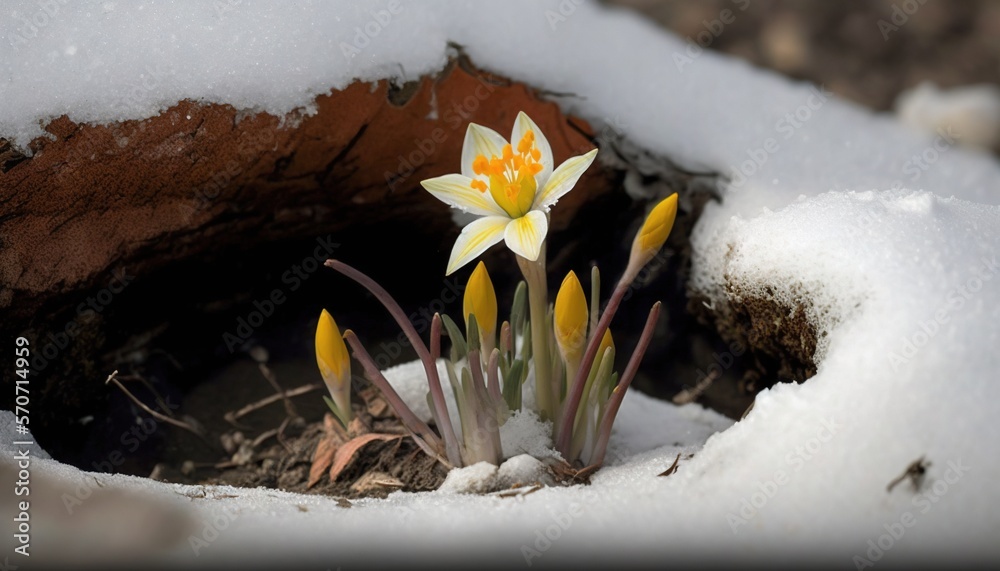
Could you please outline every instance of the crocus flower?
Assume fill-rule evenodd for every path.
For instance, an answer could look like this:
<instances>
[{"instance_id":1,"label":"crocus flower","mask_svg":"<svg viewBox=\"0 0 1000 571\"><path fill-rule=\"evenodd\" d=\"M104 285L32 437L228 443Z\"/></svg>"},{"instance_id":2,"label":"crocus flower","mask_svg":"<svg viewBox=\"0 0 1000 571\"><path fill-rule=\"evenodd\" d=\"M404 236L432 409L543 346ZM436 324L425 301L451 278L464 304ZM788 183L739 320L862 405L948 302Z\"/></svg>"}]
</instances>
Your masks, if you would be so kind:
<instances>
[{"instance_id":1,"label":"crocus flower","mask_svg":"<svg viewBox=\"0 0 1000 571\"><path fill-rule=\"evenodd\" d=\"M481 260L470 277L464 294L463 309L467 325L468 325L470 315L475 316L480 336L480 341L484 349L483 353L488 355L495 345L495 339L498 309L495 291L488 272L484 264Z\"/></svg>"},{"instance_id":2,"label":"crocus flower","mask_svg":"<svg viewBox=\"0 0 1000 571\"><path fill-rule=\"evenodd\" d=\"M480 216L463 229L453 248L446 271L448 276L502 240L516 254L530 261L537 260L548 229L547 212L560 198L570 191L595 158L597 150L568 159L556 168L549 143L538 127L524 112L520 112L515 121L509 142L494 130L473 123L469 124L464 142L461 163L461 174L450 174L422 181L422 186L438 199L453 207Z\"/></svg>"},{"instance_id":3,"label":"crocus flower","mask_svg":"<svg viewBox=\"0 0 1000 571\"><path fill-rule=\"evenodd\" d=\"M575 365L579 362L587 340L587 329L589 321L589 315L586 297L581 284L574 272L570 271L563 281L556 297L554 309L554 326L555 339L564 359L575 372Z\"/></svg>"},{"instance_id":4,"label":"crocus flower","mask_svg":"<svg viewBox=\"0 0 1000 571\"><path fill-rule=\"evenodd\" d=\"M315 341L317 364L323 379L342 420L345 425L351 420L352 412L350 401L351 377L350 355L347 350L345 342L333 317L324 309L321 314L316 330Z\"/></svg>"},{"instance_id":5,"label":"crocus flower","mask_svg":"<svg viewBox=\"0 0 1000 571\"><path fill-rule=\"evenodd\" d=\"M678 204L678 197L675 193L661 201L651 210L633 242L630 265L640 268L650 261L664 244L671 231L676 217Z\"/></svg>"}]
</instances>

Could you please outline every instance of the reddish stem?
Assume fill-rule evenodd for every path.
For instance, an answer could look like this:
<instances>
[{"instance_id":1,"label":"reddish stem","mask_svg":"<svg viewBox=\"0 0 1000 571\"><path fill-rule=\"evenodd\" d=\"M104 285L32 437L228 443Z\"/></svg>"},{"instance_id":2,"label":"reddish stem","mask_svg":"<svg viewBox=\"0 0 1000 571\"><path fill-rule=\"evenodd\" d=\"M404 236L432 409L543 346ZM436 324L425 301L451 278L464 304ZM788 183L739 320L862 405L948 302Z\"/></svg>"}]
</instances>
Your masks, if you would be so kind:
<instances>
[{"instance_id":1,"label":"reddish stem","mask_svg":"<svg viewBox=\"0 0 1000 571\"><path fill-rule=\"evenodd\" d=\"M661 303L657 301L651 309L639 341L632 354L624 372L609 400L607 409L601 423L598 434L598 438L591 456L591 465L600 466L603 462L613 424L626 392L636 373L651 340L660 311Z\"/></svg>"},{"instance_id":2,"label":"reddish stem","mask_svg":"<svg viewBox=\"0 0 1000 571\"><path fill-rule=\"evenodd\" d=\"M439 429L443 435L448 461L457 466L462 466L459 444L452 425L438 374L436 362L403 310L387 291L365 274L338 260L328 259L324 264L352 279L370 291L386 308L399 325L416 351L424 366L434 407L437 413L435 417L440 420Z\"/></svg>"},{"instance_id":3,"label":"reddish stem","mask_svg":"<svg viewBox=\"0 0 1000 571\"><path fill-rule=\"evenodd\" d=\"M346 330L343 337L351 347L355 358L362 364L371 381L382 393L386 400L409 431L418 436L425 442L439 449L442 443L426 423L419 419L405 403L384 376L370 355L364 348L352 330Z\"/></svg>"},{"instance_id":4,"label":"reddish stem","mask_svg":"<svg viewBox=\"0 0 1000 571\"><path fill-rule=\"evenodd\" d=\"M635 272L627 271L619 281L607 305L595 330L590 337L586 351L567 394L567 400L561 412L562 416L559 422L559 428L557 432L557 448L565 458L569 457L574 422L577 414L577 410L580 404L587 377L594 362L601 342L622 300L635 276Z\"/></svg>"}]
</instances>

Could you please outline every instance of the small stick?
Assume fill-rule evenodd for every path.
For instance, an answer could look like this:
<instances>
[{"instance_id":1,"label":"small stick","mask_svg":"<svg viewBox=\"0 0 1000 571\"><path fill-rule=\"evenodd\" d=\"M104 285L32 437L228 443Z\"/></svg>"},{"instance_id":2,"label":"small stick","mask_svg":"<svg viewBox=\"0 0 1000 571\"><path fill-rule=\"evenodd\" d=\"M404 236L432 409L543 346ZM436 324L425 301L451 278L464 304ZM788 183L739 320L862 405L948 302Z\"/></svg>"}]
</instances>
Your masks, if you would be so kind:
<instances>
[{"instance_id":1,"label":"small stick","mask_svg":"<svg viewBox=\"0 0 1000 571\"><path fill-rule=\"evenodd\" d=\"M925 473L927 468L931 466L931 462L925 462L925 456L922 456L910 464L901 475L891 481L887 487L887 492L891 492L894 488L905 479L909 478L915 489L919 489L920 482Z\"/></svg>"},{"instance_id":2,"label":"small stick","mask_svg":"<svg viewBox=\"0 0 1000 571\"><path fill-rule=\"evenodd\" d=\"M278 435L279 429L275 428L266 431L257 436L251 443L251 447L255 448L263 442L269 438Z\"/></svg>"},{"instance_id":3,"label":"small stick","mask_svg":"<svg viewBox=\"0 0 1000 571\"><path fill-rule=\"evenodd\" d=\"M710 385L717 379L720 374L718 369L711 369L708 375L702 379L693 387L689 387L676 394L672 399L673 403L679 405L688 404L697 400Z\"/></svg>"},{"instance_id":4,"label":"small stick","mask_svg":"<svg viewBox=\"0 0 1000 571\"><path fill-rule=\"evenodd\" d=\"M201 432L186 422L180 421L164 415L152 409L143 403L136 397L116 378L118 371L114 370L106 380L106 384L113 383L122 391L138 406L158 420L162 421L188 431L197 436L209 446L214 448Z\"/></svg>"},{"instance_id":5,"label":"small stick","mask_svg":"<svg viewBox=\"0 0 1000 571\"><path fill-rule=\"evenodd\" d=\"M291 417L295 417L299 416L292 402L285 391L277 381L276 377L266 363L262 362L258 362L258 367L261 373L278 394L284 403L287 415Z\"/></svg>"},{"instance_id":6,"label":"small stick","mask_svg":"<svg viewBox=\"0 0 1000 571\"><path fill-rule=\"evenodd\" d=\"M284 437L284 431L289 423L294 417L288 416L284 420L279 426L275 435L278 442L284 447L287 452L291 453L292 449L287 443L286 439Z\"/></svg>"},{"instance_id":7,"label":"small stick","mask_svg":"<svg viewBox=\"0 0 1000 571\"><path fill-rule=\"evenodd\" d=\"M153 395L156 400L158 406L169 416L174 417L173 413L167 405L162 396L148 380L133 371L133 373L128 375L120 375L117 377L121 380L137 380L147 388Z\"/></svg>"},{"instance_id":8,"label":"small stick","mask_svg":"<svg viewBox=\"0 0 1000 571\"><path fill-rule=\"evenodd\" d=\"M278 394L274 394L264 398L254 403L249 404L236 411L231 411L225 414L225 419L235 426L239 426L235 421L240 418L275 402L282 400L282 395ZM317 383L305 385L285 391L285 397L290 398L311 392L325 387L325 385Z\"/></svg>"}]
</instances>

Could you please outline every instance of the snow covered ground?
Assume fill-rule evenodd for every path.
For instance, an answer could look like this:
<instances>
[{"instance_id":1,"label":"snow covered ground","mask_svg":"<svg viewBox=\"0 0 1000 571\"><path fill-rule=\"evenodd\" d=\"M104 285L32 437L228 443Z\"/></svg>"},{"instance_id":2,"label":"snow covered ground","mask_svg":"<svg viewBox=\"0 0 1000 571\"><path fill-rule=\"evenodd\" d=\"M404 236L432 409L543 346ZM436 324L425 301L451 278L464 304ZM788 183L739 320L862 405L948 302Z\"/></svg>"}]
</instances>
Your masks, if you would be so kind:
<instances>
[{"instance_id":1,"label":"snow covered ground","mask_svg":"<svg viewBox=\"0 0 1000 571\"><path fill-rule=\"evenodd\" d=\"M430 560L471 551L501 564L559 564L569 561L770 561L790 554L843 567L989 559L1000 562L1000 501L997 411L1000 407L1000 269L1000 164L990 155L956 147L963 133L947 128L929 135L838 100L819 87L803 85L711 53L653 27L633 14L574 2L435 3L223 2L9 2L15 17L2 19L0 134L24 147L55 116L98 122L149 116L183 98L210 101L284 114L356 79L411 79L443 68L451 41L460 44L477 65L557 94L563 108L687 168L727 175L723 203L709 207L695 229L693 286L724 308L729 284L749 293L771 290L778 299L809 302L809 316L823 336L817 375L802 385L780 385L759 395L753 413L736 425L697 406L676 407L632 393L625 400L614 438L615 462L597 474L589 487L549 488L519 499L442 493L403 494L341 507L333 500L260 489L178 487L132 478L85 474L50 460L34 460L35 474L74 483L99 479L105 487L129 489L194 513L193 535L158 548L167 562L201 562L313 556L332 569L358 555L391 561L409 548ZM931 463L919 492L904 482L889 493L886 484L922 455ZM696 453L671 477L657 477L680 451Z\"/></svg>"}]
</instances>

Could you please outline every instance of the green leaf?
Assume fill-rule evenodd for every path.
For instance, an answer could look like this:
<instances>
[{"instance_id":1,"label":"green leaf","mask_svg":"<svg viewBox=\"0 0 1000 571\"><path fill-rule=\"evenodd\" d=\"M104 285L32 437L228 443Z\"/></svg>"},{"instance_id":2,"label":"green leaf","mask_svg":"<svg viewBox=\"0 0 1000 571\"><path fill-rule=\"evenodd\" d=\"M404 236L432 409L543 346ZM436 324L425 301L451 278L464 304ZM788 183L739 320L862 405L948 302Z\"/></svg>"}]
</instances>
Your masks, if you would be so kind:
<instances>
[{"instance_id":1,"label":"green leaf","mask_svg":"<svg viewBox=\"0 0 1000 571\"><path fill-rule=\"evenodd\" d=\"M335 416L346 430L348 423L344 414L339 409L333 400L328 396L324 395L323 397L324 401L331 410Z\"/></svg>"},{"instance_id":2,"label":"green leaf","mask_svg":"<svg viewBox=\"0 0 1000 571\"><path fill-rule=\"evenodd\" d=\"M453 353L455 353L453 360L458 360L466 357L467 353L467 346L466 341L459 328L451 318L445 314L440 314L448 336L451 340Z\"/></svg>"},{"instance_id":3,"label":"green leaf","mask_svg":"<svg viewBox=\"0 0 1000 571\"><path fill-rule=\"evenodd\" d=\"M600 273L599 269L596 265L592 267L591 276L591 289L590 312L590 321L589 328L591 337L596 330L599 318L600 300Z\"/></svg>"},{"instance_id":4,"label":"green leaf","mask_svg":"<svg viewBox=\"0 0 1000 571\"><path fill-rule=\"evenodd\" d=\"M480 336L477 321L474 315L470 313L467 328L467 346L469 351L480 349Z\"/></svg>"},{"instance_id":5,"label":"green leaf","mask_svg":"<svg viewBox=\"0 0 1000 571\"><path fill-rule=\"evenodd\" d=\"M527 285L525 281L521 280L516 288L510 314L510 322L514 336L523 334L527 313Z\"/></svg>"},{"instance_id":6,"label":"green leaf","mask_svg":"<svg viewBox=\"0 0 1000 571\"><path fill-rule=\"evenodd\" d=\"M503 376L503 381L502 394L507 405L512 410L519 410L521 406L522 385L526 377L525 370L525 361L521 359L515 359L509 370L509 374Z\"/></svg>"}]
</instances>

